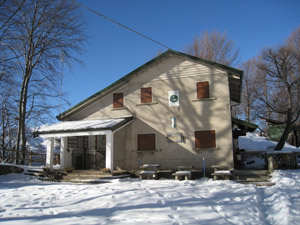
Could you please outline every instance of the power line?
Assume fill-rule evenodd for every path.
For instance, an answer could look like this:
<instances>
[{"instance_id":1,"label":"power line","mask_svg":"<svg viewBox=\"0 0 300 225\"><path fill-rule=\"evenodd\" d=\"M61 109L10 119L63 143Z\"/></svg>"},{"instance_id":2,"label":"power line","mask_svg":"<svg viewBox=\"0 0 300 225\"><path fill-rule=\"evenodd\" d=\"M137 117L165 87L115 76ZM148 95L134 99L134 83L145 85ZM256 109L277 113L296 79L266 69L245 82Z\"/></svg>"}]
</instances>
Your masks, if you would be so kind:
<instances>
[{"instance_id":1,"label":"power line","mask_svg":"<svg viewBox=\"0 0 300 225\"><path fill-rule=\"evenodd\" d=\"M110 21L115 24L124 28L138 35L155 43L165 48L170 49L169 47L155 40L132 29L112 19L103 15L96 11L87 7L84 5L80 3L75 1L76 0L70 0L74 3L77 4L82 7L95 14L105 19Z\"/></svg>"}]
</instances>

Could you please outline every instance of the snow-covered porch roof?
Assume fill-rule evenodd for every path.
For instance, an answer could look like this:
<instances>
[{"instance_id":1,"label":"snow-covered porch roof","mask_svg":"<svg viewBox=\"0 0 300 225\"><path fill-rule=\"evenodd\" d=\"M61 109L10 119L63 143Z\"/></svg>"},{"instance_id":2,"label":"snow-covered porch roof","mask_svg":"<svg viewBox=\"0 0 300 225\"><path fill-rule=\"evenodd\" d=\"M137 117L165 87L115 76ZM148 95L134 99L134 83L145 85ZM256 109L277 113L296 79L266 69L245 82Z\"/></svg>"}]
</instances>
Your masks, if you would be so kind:
<instances>
[{"instance_id":1,"label":"snow-covered porch roof","mask_svg":"<svg viewBox=\"0 0 300 225\"><path fill-rule=\"evenodd\" d=\"M114 143L114 132L115 132L125 126L133 120L133 116L129 117L114 119L90 120L60 122L47 126L41 127L35 132L35 136L39 136L43 138L48 138L47 153L46 162L46 166L53 170L53 160L54 138L58 137L61 138L60 161L60 169L64 170L68 166L72 163L66 159L71 156L67 156L67 137L76 136L104 135L106 135L106 153L105 162L106 168L113 169L113 165Z\"/></svg>"},{"instance_id":2,"label":"snow-covered porch roof","mask_svg":"<svg viewBox=\"0 0 300 225\"><path fill-rule=\"evenodd\" d=\"M108 132L113 132L122 127L126 125L133 120L133 116L128 117L113 119L92 120L72 121L68 121L40 127L37 131L34 132L35 136L39 136L44 138L51 137L59 137L76 136L97 135L104 134Z\"/></svg>"}]
</instances>

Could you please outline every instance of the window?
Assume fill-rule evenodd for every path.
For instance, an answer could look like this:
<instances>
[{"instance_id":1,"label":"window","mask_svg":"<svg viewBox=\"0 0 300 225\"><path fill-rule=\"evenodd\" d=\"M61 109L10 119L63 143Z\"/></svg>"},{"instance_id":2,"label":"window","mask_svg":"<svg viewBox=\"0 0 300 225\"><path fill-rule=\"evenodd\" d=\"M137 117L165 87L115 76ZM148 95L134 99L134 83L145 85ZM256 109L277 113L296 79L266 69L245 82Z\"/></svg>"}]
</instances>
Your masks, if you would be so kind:
<instances>
[{"instance_id":1,"label":"window","mask_svg":"<svg viewBox=\"0 0 300 225\"><path fill-rule=\"evenodd\" d=\"M78 138L76 137L68 137L67 142L67 147L70 148L77 148L78 146Z\"/></svg>"},{"instance_id":2,"label":"window","mask_svg":"<svg viewBox=\"0 0 300 225\"><path fill-rule=\"evenodd\" d=\"M113 96L113 107L114 109L119 108L123 108L123 101L124 103L123 98L123 93L114 93Z\"/></svg>"},{"instance_id":3,"label":"window","mask_svg":"<svg viewBox=\"0 0 300 225\"><path fill-rule=\"evenodd\" d=\"M105 151L106 149L106 135L98 135L97 137L96 135L95 144L95 148L96 150L100 150Z\"/></svg>"},{"instance_id":4,"label":"window","mask_svg":"<svg viewBox=\"0 0 300 225\"><path fill-rule=\"evenodd\" d=\"M216 141L215 134L215 130L208 130L206 131L195 131L195 147L196 149L205 148L216 148Z\"/></svg>"},{"instance_id":5,"label":"window","mask_svg":"<svg viewBox=\"0 0 300 225\"><path fill-rule=\"evenodd\" d=\"M138 144L137 149L140 150L154 150L156 149L155 140L155 134L139 134L137 137L137 146Z\"/></svg>"},{"instance_id":6,"label":"window","mask_svg":"<svg viewBox=\"0 0 300 225\"><path fill-rule=\"evenodd\" d=\"M209 90L209 82L207 81L203 82L199 82L196 84L197 94L197 99L208 98L210 97Z\"/></svg>"},{"instance_id":7,"label":"window","mask_svg":"<svg viewBox=\"0 0 300 225\"><path fill-rule=\"evenodd\" d=\"M152 88L150 87L146 87L148 88L141 88L141 103L151 103L152 101Z\"/></svg>"}]
</instances>

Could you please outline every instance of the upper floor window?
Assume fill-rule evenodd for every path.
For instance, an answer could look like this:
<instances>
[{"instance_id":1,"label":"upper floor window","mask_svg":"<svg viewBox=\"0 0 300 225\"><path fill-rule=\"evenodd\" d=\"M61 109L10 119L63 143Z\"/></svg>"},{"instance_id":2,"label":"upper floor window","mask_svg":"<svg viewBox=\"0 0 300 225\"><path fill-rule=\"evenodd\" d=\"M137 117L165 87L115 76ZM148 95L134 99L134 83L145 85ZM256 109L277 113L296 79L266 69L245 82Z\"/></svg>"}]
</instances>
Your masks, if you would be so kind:
<instances>
[{"instance_id":1,"label":"upper floor window","mask_svg":"<svg viewBox=\"0 0 300 225\"><path fill-rule=\"evenodd\" d=\"M152 87L148 87L146 88L141 88L141 103L152 103Z\"/></svg>"},{"instance_id":2,"label":"upper floor window","mask_svg":"<svg viewBox=\"0 0 300 225\"><path fill-rule=\"evenodd\" d=\"M209 82L207 81L203 82L199 82L196 84L197 94L197 99L209 98L210 97L209 90Z\"/></svg>"},{"instance_id":3,"label":"upper floor window","mask_svg":"<svg viewBox=\"0 0 300 225\"><path fill-rule=\"evenodd\" d=\"M195 147L196 149L207 148L216 148L216 143L215 130L208 130L204 131L195 131Z\"/></svg>"},{"instance_id":4,"label":"upper floor window","mask_svg":"<svg viewBox=\"0 0 300 225\"><path fill-rule=\"evenodd\" d=\"M115 109L119 108L123 108L124 104L124 98L123 93L114 93L113 96L113 108Z\"/></svg>"}]
</instances>

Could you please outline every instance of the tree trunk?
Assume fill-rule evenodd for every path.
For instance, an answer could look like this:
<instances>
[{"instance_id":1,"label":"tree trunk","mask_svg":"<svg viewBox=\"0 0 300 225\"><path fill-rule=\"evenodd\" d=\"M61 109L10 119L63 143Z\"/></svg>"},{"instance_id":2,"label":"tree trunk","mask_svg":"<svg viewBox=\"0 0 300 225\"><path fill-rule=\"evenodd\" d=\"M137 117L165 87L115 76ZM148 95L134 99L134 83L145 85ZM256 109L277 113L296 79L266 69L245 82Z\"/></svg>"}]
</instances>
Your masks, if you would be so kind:
<instances>
[{"instance_id":1,"label":"tree trunk","mask_svg":"<svg viewBox=\"0 0 300 225\"><path fill-rule=\"evenodd\" d=\"M2 160L6 159L5 158L5 129L6 131L5 124L5 115L4 110L6 109L3 109L2 116L2 141L1 145L2 153Z\"/></svg>"},{"instance_id":2,"label":"tree trunk","mask_svg":"<svg viewBox=\"0 0 300 225\"><path fill-rule=\"evenodd\" d=\"M22 87L20 95L19 115L18 127L17 142L16 151L17 149L16 155L17 153L16 160L18 163L19 158L20 144L21 146L21 151L26 151L26 133L25 128L26 130L25 121L26 115L27 99L28 87L30 76L30 72L26 71L25 77L23 80ZM24 164L25 157L25 153L23 153L21 162Z\"/></svg>"},{"instance_id":3,"label":"tree trunk","mask_svg":"<svg viewBox=\"0 0 300 225\"><path fill-rule=\"evenodd\" d=\"M291 121L292 113L291 109L288 109L287 119L285 128L283 133L278 143L274 149L275 150L282 150L282 149L284 146L289 134L291 130Z\"/></svg>"}]
</instances>

